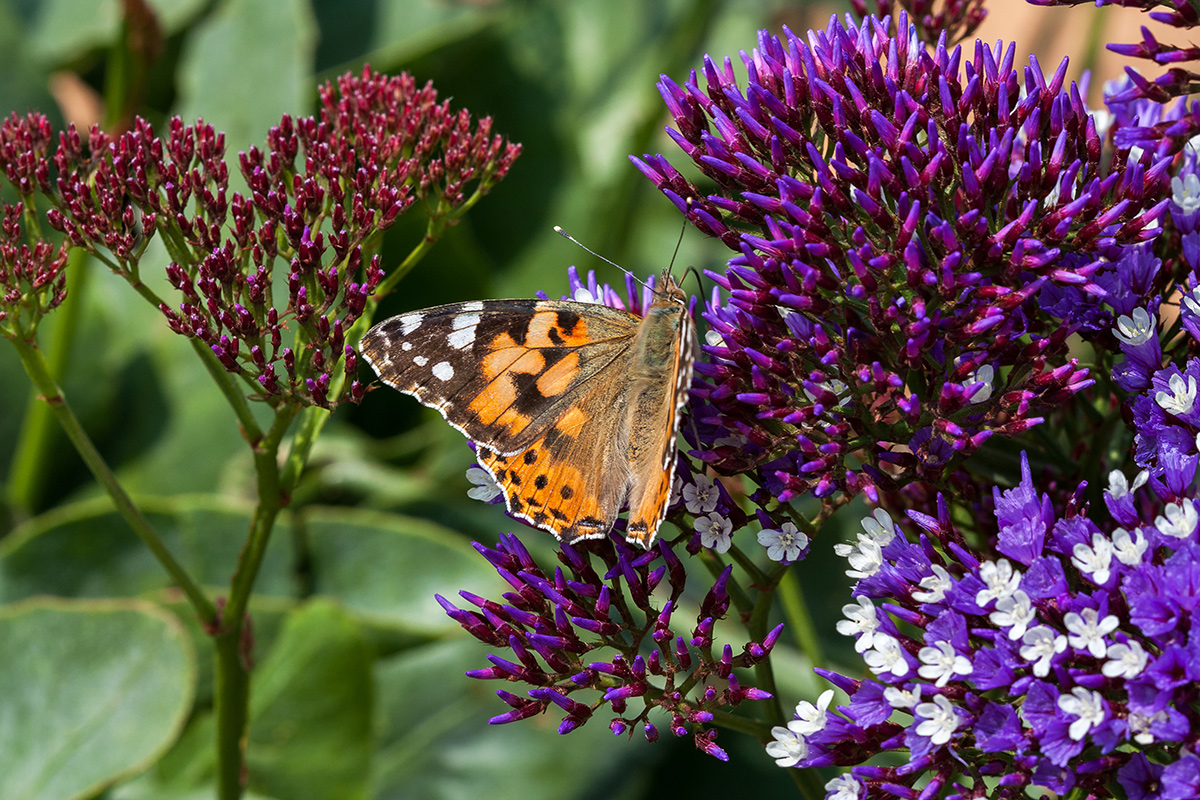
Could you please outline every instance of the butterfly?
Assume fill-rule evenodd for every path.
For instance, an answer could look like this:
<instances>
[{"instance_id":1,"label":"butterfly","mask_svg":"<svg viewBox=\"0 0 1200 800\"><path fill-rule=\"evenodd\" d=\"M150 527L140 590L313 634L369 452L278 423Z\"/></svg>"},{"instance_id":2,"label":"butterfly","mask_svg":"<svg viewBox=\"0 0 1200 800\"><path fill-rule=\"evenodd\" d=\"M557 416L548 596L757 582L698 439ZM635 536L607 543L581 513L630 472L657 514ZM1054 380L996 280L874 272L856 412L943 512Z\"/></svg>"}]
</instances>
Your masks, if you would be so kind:
<instances>
[{"instance_id":1,"label":"butterfly","mask_svg":"<svg viewBox=\"0 0 1200 800\"><path fill-rule=\"evenodd\" d=\"M644 317L597 303L562 300L515 299L455 303L402 314L377 323L361 340L360 352L384 383L439 411L449 424L476 444L477 459L500 486L509 513L567 542L607 536L624 505L629 507L626 539L649 549L667 510L674 476L678 430L688 399L696 347L695 331L686 296L666 269Z\"/></svg>"}]
</instances>

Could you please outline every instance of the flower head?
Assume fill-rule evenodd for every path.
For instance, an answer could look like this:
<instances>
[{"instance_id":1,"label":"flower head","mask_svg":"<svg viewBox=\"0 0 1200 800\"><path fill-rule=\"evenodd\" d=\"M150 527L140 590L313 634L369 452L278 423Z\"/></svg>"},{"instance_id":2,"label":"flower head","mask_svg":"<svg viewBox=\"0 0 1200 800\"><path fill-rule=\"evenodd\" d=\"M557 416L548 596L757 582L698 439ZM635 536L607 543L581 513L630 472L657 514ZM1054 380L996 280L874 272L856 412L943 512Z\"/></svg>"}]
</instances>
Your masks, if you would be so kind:
<instances>
[{"instance_id":1,"label":"flower head","mask_svg":"<svg viewBox=\"0 0 1200 800\"><path fill-rule=\"evenodd\" d=\"M1064 88L1065 66L1046 76L1035 63L1017 70L1011 48L926 49L903 13L894 32L888 22L868 17L859 27L836 20L810 36L760 34L757 49L744 55L748 84L738 85L731 62L713 62L681 85L663 77L659 88L674 120L671 138L717 188L704 195L661 155L634 161L693 224L734 250L727 272L710 274L722 290L703 315L717 335L696 370L705 382L693 392L704 411L698 421L743 435L755 449L736 452L705 446L701 457L723 471L749 471L777 499L899 489L915 479L934 482L993 435L1015 435L1042 421L1037 408L1054 408L1093 382L1064 349L1069 327L1035 301L1043 287L1059 286L1103 296L1097 277L1112 252L1144 240L1168 201L1165 162L1108 165L1101 157L1101 140L1076 88Z\"/></svg>"}]
</instances>

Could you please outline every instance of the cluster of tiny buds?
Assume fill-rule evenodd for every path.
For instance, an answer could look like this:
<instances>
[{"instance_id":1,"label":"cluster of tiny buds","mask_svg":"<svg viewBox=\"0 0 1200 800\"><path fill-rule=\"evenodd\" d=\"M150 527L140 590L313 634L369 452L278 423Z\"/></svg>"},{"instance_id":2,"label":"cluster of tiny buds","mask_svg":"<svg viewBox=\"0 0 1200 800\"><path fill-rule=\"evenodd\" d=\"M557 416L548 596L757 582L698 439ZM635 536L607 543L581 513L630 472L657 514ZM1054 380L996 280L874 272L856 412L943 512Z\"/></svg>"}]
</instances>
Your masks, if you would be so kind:
<instances>
[{"instance_id":1,"label":"cluster of tiny buds","mask_svg":"<svg viewBox=\"0 0 1200 800\"><path fill-rule=\"evenodd\" d=\"M31 339L42 316L60 305L66 295L66 277L63 271L67 261L67 249L65 244L56 248L46 241L26 242L23 237L21 220L26 210L23 202L11 205L3 204L0 222L0 334L8 338Z\"/></svg>"},{"instance_id":2,"label":"cluster of tiny buds","mask_svg":"<svg viewBox=\"0 0 1200 800\"><path fill-rule=\"evenodd\" d=\"M497 694L512 710L491 719L492 724L508 723L540 714L553 705L565 712L558 732L567 733L582 725L606 704L611 710L610 731L619 736L640 728L649 741L658 739L658 727L647 718L655 708L670 717L668 729L675 736L692 735L697 748L724 761L728 756L715 742L715 731L706 727L720 709L772 697L766 691L742 685L734 670L751 667L767 658L783 629L780 625L761 640L748 642L736 655L731 645L716 646L713 635L715 625L727 612L731 601L726 587L731 567L722 573L701 602L691 635L680 635L670 626L683 596L686 570L668 543L661 541L648 552L627 545L616 532L607 539L562 547L559 556L562 565L550 574L542 570L515 536L503 535L495 548L474 545L512 589L499 603L465 591L459 594L476 609L461 609L439 595L438 600L451 617L484 644L511 649L516 661L489 654L490 666L466 673L472 678L525 683L532 687L524 697L501 689ZM592 702L580 702L577 692L599 692ZM613 653L604 660L594 660L598 650ZM666 601L655 600L655 592L668 594ZM641 702L637 713L629 705L634 699ZM643 656L643 644L652 650Z\"/></svg>"},{"instance_id":3,"label":"cluster of tiny buds","mask_svg":"<svg viewBox=\"0 0 1200 800\"><path fill-rule=\"evenodd\" d=\"M383 233L412 203L429 193L438 196L429 213L446 216L488 190L506 174L521 148L492 133L490 119L475 121L467 110L452 111L429 84L420 89L410 75L384 76L367 69L322 87L320 116L297 119L285 115L268 133L266 149L251 147L237 158L249 195L230 191L225 134L200 121L190 126L174 117L161 139L146 120L135 119L127 132L113 137L94 127L86 138L72 126L62 133L53 152L50 124L42 115L12 116L0 123L0 171L29 203L37 189L51 201L46 219L74 245L89 250L150 297L154 291L140 280L138 261L152 238L159 235L172 259L166 276L183 301L173 304L156 299L172 330L204 344L226 370L242 377L259 398L331 407L348 381L351 399L360 400L364 388L354 380L358 358L346 339L384 277L376 251ZM287 299L273 297L273 273L281 259L287 266Z\"/></svg>"}]
</instances>

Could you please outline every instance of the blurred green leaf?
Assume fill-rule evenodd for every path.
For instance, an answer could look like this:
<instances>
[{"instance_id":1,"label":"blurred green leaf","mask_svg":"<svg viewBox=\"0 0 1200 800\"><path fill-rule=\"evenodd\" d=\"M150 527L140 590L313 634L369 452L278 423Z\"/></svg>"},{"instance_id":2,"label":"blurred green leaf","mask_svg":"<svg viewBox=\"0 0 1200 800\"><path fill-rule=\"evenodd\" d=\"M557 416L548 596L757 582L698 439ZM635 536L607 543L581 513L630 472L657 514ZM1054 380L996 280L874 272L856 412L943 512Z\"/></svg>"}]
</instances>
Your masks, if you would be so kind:
<instances>
[{"instance_id":1,"label":"blurred green leaf","mask_svg":"<svg viewBox=\"0 0 1200 800\"><path fill-rule=\"evenodd\" d=\"M188 122L200 116L226 134L226 144L230 154L264 142L268 130L285 113L298 117L310 112L315 95L312 68L317 34L310 6L305 0L279 0L273 3L256 0L224 0L215 12L194 28L186 43L179 68L179 93L178 114Z\"/></svg>"},{"instance_id":2,"label":"blurred green leaf","mask_svg":"<svg viewBox=\"0 0 1200 800\"><path fill-rule=\"evenodd\" d=\"M0 73L5 77L0 83L0 114L6 116L13 111L22 114L35 110L41 111L53 120L56 116L56 106L48 91L47 77L31 56L28 45L28 32L18 12L18 6L14 0L0 0Z\"/></svg>"},{"instance_id":3,"label":"blurred green leaf","mask_svg":"<svg viewBox=\"0 0 1200 800\"><path fill-rule=\"evenodd\" d=\"M333 603L318 599L289 617L274 647L254 673L247 761L250 785L263 793L291 800L348 800L365 797L371 751L372 655L357 624Z\"/></svg>"},{"instance_id":4,"label":"blurred green leaf","mask_svg":"<svg viewBox=\"0 0 1200 800\"><path fill-rule=\"evenodd\" d=\"M0 609L0 715L0 796L8 800L54 800L90 796L111 783L145 768L175 739L191 706L195 677L194 655L178 622L170 615L146 602L72 601L40 599Z\"/></svg>"},{"instance_id":5,"label":"blurred green leaf","mask_svg":"<svg viewBox=\"0 0 1200 800\"><path fill-rule=\"evenodd\" d=\"M337 598L348 610L375 624L433 636L459 629L457 624L446 616L434 598L434 593L453 596L460 587L479 592L498 586L497 576L489 564L452 531L415 518L358 511L322 509L306 513L304 520L315 592Z\"/></svg>"},{"instance_id":6,"label":"blurred green leaf","mask_svg":"<svg viewBox=\"0 0 1200 800\"><path fill-rule=\"evenodd\" d=\"M30 48L35 58L48 65L55 65L78 56L90 49L110 46L118 35L121 23L121 0L42 0L37 7L37 14L30 30ZM205 0L147 0L147 4L153 8L163 32L170 35L204 8Z\"/></svg>"},{"instance_id":7,"label":"blurred green leaf","mask_svg":"<svg viewBox=\"0 0 1200 800\"><path fill-rule=\"evenodd\" d=\"M79 597L130 596L170 586L166 572L112 508L110 499L104 497L63 506L31 521L0 542L0 602L10 602L37 594ZM183 496L171 498L140 498L139 504L166 545L202 585L227 587L246 537L251 513L250 506L217 496ZM286 533L275 536L269 546L256 587L260 594L294 596L292 543Z\"/></svg>"},{"instance_id":8,"label":"blurred green leaf","mask_svg":"<svg viewBox=\"0 0 1200 800\"><path fill-rule=\"evenodd\" d=\"M495 10L484 4L464 3L448 3L443 0L407 0L403 3L380 3L373 0L313 0L313 8L321 33L317 60L318 70L336 74L365 61L375 64L388 64L408 60L473 34L496 18Z\"/></svg>"},{"instance_id":9,"label":"blurred green leaf","mask_svg":"<svg viewBox=\"0 0 1200 800\"><path fill-rule=\"evenodd\" d=\"M614 738L602 714L568 735L557 734L558 716L548 715L501 726L489 726L486 719L509 710L494 694L496 688L513 688L505 682L472 680L462 675L465 670L486 666L486 648L472 639L462 638L408 650L379 663L376 668L380 743L373 766L375 800L476 800L481 797L529 800L562 800L573 797L627 798L638 775L633 767L646 756L643 743Z\"/></svg>"}]
</instances>

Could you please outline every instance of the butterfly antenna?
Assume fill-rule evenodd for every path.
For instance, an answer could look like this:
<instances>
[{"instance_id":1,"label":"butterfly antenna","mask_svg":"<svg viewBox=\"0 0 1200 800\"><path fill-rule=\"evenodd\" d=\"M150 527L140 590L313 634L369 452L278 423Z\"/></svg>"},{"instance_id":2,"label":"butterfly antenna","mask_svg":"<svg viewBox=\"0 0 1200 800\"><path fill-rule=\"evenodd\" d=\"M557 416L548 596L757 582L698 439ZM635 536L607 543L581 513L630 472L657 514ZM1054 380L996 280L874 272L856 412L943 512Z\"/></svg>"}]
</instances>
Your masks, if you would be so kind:
<instances>
[{"instance_id":1,"label":"butterfly antenna","mask_svg":"<svg viewBox=\"0 0 1200 800\"><path fill-rule=\"evenodd\" d=\"M554 226L554 231L569 240L595 257L615 267L632 278L644 287L646 284L629 270L625 268L608 258L601 255L580 242L559 226Z\"/></svg>"}]
</instances>

